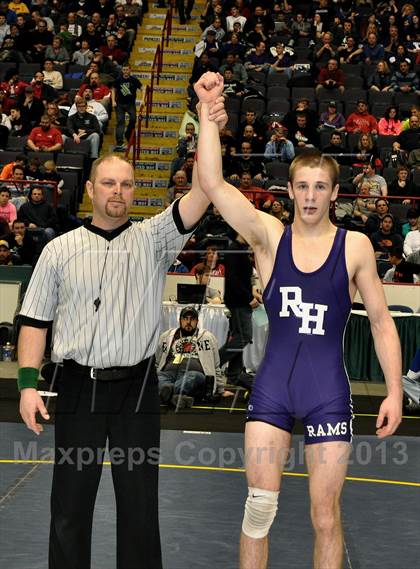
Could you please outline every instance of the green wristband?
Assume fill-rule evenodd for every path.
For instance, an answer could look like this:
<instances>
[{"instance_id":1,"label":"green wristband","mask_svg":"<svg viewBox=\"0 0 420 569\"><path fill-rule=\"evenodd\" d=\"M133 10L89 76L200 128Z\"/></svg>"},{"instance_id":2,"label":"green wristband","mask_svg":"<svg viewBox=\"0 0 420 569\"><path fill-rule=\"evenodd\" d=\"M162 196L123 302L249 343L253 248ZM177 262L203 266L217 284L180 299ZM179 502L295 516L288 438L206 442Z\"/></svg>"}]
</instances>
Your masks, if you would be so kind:
<instances>
[{"instance_id":1,"label":"green wristband","mask_svg":"<svg viewBox=\"0 0 420 569\"><path fill-rule=\"evenodd\" d=\"M39 372L39 369L30 367L24 367L18 369L18 387L19 391L25 388L37 388Z\"/></svg>"}]
</instances>

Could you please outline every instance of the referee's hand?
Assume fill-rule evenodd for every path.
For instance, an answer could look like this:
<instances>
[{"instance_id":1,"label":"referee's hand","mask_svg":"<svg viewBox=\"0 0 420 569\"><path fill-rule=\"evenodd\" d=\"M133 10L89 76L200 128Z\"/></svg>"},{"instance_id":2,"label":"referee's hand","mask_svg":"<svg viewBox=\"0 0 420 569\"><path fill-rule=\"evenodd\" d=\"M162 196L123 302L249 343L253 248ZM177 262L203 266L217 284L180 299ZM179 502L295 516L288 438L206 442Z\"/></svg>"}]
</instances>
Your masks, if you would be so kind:
<instances>
[{"instance_id":1,"label":"referee's hand","mask_svg":"<svg viewBox=\"0 0 420 569\"><path fill-rule=\"evenodd\" d=\"M35 434L39 435L43 430L43 426L36 422L36 414L38 411L45 420L49 420L50 417L42 399L35 388L25 388L21 390L20 409L20 413L23 420L28 428L34 431Z\"/></svg>"}]
</instances>

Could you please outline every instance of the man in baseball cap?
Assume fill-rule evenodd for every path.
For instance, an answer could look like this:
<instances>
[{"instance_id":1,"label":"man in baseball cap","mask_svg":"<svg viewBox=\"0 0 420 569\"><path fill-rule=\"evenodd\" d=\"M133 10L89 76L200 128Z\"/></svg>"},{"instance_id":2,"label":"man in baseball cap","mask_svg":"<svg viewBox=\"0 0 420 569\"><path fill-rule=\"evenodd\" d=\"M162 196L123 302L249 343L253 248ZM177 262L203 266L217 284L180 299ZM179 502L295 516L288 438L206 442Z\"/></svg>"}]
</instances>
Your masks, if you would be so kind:
<instances>
[{"instance_id":1,"label":"man in baseball cap","mask_svg":"<svg viewBox=\"0 0 420 569\"><path fill-rule=\"evenodd\" d=\"M220 368L218 346L217 340L214 335L205 329L201 330L198 327L198 312L194 306L189 305L183 308L180 314L180 326L166 331L160 336L156 356L160 398L163 404L171 404L177 409L188 408L192 406L195 398L199 400L209 391L208 396L220 395L223 391L224 383Z\"/></svg>"}]
</instances>

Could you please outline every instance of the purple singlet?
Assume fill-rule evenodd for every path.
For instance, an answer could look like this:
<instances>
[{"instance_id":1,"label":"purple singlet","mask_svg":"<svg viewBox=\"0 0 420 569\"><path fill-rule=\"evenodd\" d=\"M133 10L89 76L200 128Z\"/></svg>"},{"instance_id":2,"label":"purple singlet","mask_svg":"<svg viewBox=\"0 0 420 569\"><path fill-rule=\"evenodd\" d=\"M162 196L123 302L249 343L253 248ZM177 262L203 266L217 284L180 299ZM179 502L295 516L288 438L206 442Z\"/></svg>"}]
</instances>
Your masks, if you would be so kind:
<instances>
[{"instance_id":1,"label":"purple singlet","mask_svg":"<svg viewBox=\"0 0 420 569\"><path fill-rule=\"evenodd\" d=\"M351 307L348 276L345 260L345 230L337 229L332 248L326 261L318 270L308 273L302 272L294 264L292 253L292 230L290 226L286 226L278 247L272 275L264 292L264 302L269 321L269 333L264 357L258 371L248 409L247 419L265 422L291 432L296 418L302 419L305 429L305 442L309 444L334 440L351 441L352 431L352 406L349 382L343 359L343 338Z\"/></svg>"}]
</instances>

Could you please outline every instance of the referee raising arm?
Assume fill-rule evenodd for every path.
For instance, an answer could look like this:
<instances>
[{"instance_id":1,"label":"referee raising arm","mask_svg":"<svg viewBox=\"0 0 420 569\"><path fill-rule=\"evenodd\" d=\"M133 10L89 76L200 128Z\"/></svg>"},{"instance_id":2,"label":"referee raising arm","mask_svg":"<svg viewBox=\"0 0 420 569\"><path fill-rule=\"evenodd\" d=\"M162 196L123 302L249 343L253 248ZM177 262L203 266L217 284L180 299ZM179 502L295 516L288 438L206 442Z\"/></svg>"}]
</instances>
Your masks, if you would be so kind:
<instances>
[{"instance_id":1,"label":"referee raising arm","mask_svg":"<svg viewBox=\"0 0 420 569\"><path fill-rule=\"evenodd\" d=\"M210 203L200 189L195 171L191 191L160 214L142 223L130 223L128 214L135 193L134 171L130 163L114 155L107 155L95 161L86 188L93 205L92 222L52 240L43 250L29 285L20 314L21 328L18 347L19 361L18 386L21 392L20 413L27 426L39 435L43 428L36 420L37 411L47 420L48 412L36 389L38 373L43 357L48 325L54 320L52 361L63 362L63 372L59 380L55 422L55 460L52 484L49 569L90 569L93 510L106 446L109 452L117 507L117 569L162 569L158 518L159 402L154 357L158 340L162 295L166 273ZM212 118L222 128L228 121L221 98L213 101Z\"/></svg>"}]
</instances>

